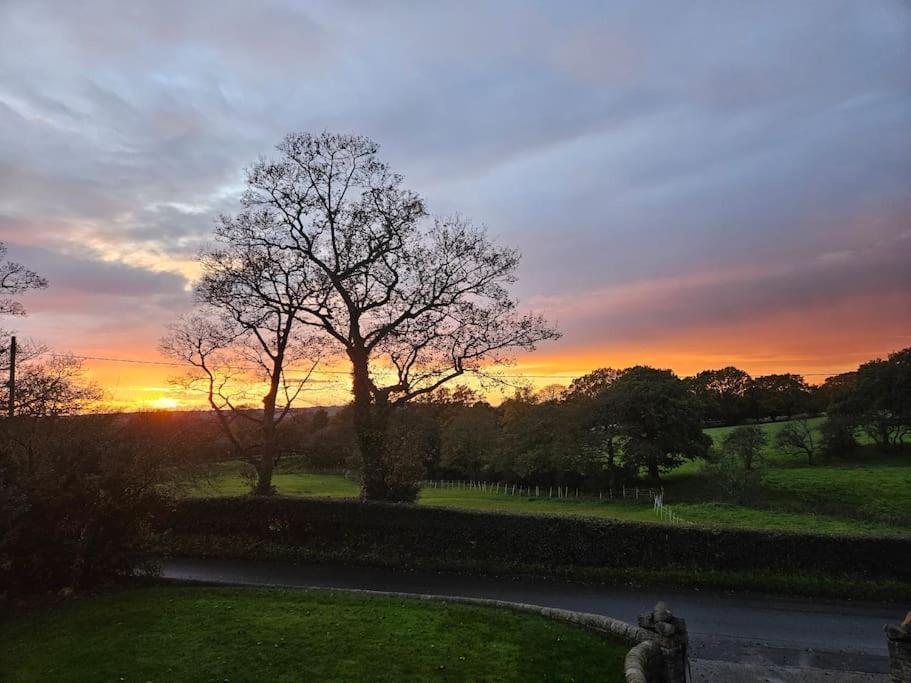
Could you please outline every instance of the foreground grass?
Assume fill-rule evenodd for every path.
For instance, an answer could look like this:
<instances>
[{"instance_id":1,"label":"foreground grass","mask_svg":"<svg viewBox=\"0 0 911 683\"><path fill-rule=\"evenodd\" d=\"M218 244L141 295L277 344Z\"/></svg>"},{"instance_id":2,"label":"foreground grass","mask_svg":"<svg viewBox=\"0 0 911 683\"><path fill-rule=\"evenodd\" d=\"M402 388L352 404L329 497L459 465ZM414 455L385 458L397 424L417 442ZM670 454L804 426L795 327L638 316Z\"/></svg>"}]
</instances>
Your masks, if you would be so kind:
<instances>
[{"instance_id":1,"label":"foreground grass","mask_svg":"<svg viewBox=\"0 0 911 683\"><path fill-rule=\"evenodd\" d=\"M247 588L158 587L132 590L72 601L61 607L0 623L0 651L4 680L27 681L183 681L187 680L254 681L346 680L353 681L454 680L623 680L623 657L629 647L545 618L498 609L394 598L313 591Z\"/></svg>"}]
</instances>

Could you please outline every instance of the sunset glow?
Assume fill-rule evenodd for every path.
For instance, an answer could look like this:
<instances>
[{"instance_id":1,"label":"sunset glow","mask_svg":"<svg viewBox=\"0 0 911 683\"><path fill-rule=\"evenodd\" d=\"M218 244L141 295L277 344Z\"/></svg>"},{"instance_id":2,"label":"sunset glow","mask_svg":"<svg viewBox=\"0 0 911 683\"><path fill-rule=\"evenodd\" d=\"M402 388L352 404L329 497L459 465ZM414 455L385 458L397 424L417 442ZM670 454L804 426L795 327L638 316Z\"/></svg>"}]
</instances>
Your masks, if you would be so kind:
<instances>
[{"instance_id":1,"label":"sunset glow","mask_svg":"<svg viewBox=\"0 0 911 683\"><path fill-rule=\"evenodd\" d=\"M359 132L382 144L381 156L441 215L463 213L524 254L515 291L523 307L556 322L564 336L502 371L535 387L563 383L596 367L650 364L685 374L733 364L753 374L796 371L814 383L911 344L911 104L906 12L899 3L879 2L839 5L813 0L763 12L762 3L653 8L638 3L582 4L572 13L555 4L517 13L508 3L462 8L425 5L370 9L366 4L234 5L213 17L192 3L138 5L127 11L102 3L8 3L0 7L0 32L5 58L0 73L0 234L12 257L48 278L49 288L22 297L30 315L2 323L25 338L84 357L89 377L104 389L109 407L131 409L185 409L204 405L204 398L171 382L183 370L158 354L157 343L171 321L192 308L197 252L211 240L214 217L239 210L244 168L293 130ZM345 365L331 365L315 373L300 405L340 404L351 397ZM271 27L238 39L238 26ZM357 43L357 60L340 46Z\"/></svg>"},{"instance_id":2,"label":"sunset glow","mask_svg":"<svg viewBox=\"0 0 911 683\"><path fill-rule=\"evenodd\" d=\"M162 397L148 401L147 405L155 409L161 409L172 410L180 407L181 403L177 399L169 397Z\"/></svg>"}]
</instances>

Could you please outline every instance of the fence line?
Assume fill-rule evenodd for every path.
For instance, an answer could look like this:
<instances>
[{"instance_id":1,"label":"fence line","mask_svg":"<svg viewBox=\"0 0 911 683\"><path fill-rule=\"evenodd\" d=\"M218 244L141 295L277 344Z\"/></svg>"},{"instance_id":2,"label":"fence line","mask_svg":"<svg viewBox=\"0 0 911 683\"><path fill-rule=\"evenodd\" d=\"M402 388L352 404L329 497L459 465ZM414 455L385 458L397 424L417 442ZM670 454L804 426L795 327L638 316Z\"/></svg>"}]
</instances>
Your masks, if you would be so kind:
<instances>
[{"instance_id":1,"label":"fence line","mask_svg":"<svg viewBox=\"0 0 911 683\"><path fill-rule=\"evenodd\" d=\"M668 506L664 504L664 494L663 490L654 497L653 502L654 511L662 521L666 521L681 524L690 524L682 519Z\"/></svg>"},{"instance_id":2,"label":"fence line","mask_svg":"<svg viewBox=\"0 0 911 683\"><path fill-rule=\"evenodd\" d=\"M505 482L492 482L480 480L424 480L421 485L428 488L472 490L514 496L561 499L610 501L615 500L631 500L654 501L661 491L650 488L628 487L624 486L617 490L603 489L587 494L576 487L558 486L543 487L539 485L527 485Z\"/></svg>"},{"instance_id":3,"label":"fence line","mask_svg":"<svg viewBox=\"0 0 911 683\"><path fill-rule=\"evenodd\" d=\"M421 485L428 488L474 490L490 493L526 497L583 500L595 500L595 493L586 494L578 489L562 486L554 486L544 487L505 482L492 482L480 480L424 480ZM597 501L628 500L651 500L655 514L663 521L678 524L690 524L675 513L664 501L664 489L659 489L632 487L628 488L624 485L618 490L602 489L597 492Z\"/></svg>"}]
</instances>

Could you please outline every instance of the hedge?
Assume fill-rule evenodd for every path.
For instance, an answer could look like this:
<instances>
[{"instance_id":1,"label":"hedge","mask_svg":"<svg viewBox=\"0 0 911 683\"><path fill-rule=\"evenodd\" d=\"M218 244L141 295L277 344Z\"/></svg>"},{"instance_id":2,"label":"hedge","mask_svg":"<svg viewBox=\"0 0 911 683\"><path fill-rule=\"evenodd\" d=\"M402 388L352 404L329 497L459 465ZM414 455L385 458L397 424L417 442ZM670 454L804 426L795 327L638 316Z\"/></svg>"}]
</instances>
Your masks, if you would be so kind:
<instances>
[{"instance_id":1,"label":"hedge","mask_svg":"<svg viewBox=\"0 0 911 683\"><path fill-rule=\"evenodd\" d=\"M467 511L336 499L265 497L225 497L180 501L164 524L166 535L238 537L352 558L373 555L395 555L418 564L423 557L454 568L484 565L630 569L670 569L766 572L784 574L813 573L911 581L911 539L836 536L788 532L641 523L578 517Z\"/></svg>"}]
</instances>

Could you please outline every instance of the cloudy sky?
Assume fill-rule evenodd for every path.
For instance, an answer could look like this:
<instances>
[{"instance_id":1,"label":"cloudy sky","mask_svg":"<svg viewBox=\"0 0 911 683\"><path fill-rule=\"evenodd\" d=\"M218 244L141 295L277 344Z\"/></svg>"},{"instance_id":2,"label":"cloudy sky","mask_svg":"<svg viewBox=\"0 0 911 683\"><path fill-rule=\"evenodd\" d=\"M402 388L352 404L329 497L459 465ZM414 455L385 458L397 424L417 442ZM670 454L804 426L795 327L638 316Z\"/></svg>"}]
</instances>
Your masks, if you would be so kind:
<instances>
[{"instance_id":1,"label":"cloudy sky","mask_svg":"<svg viewBox=\"0 0 911 683\"><path fill-rule=\"evenodd\" d=\"M816 378L911 344L911 8L904 0L739 2L324 2L157 2L0 0L0 235L13 257L46 275L51 287L24 299L31 316L15 323L21 334L82 355L155 360L163 326L190 305L195 252L208 240L214 214L237 208L242 168L292 130L357 132L381 143L383 155L439 214L461 211L525 254L517 292L525 306L556 318L565 337L520 361L519 370L542 381L561 380L597 366L645 362L686 372L733 363L755 373L789 369ZM152 402L167 393L167 366L90 361L89 368L118 401Z\"/></svg>"}]
</instances>

